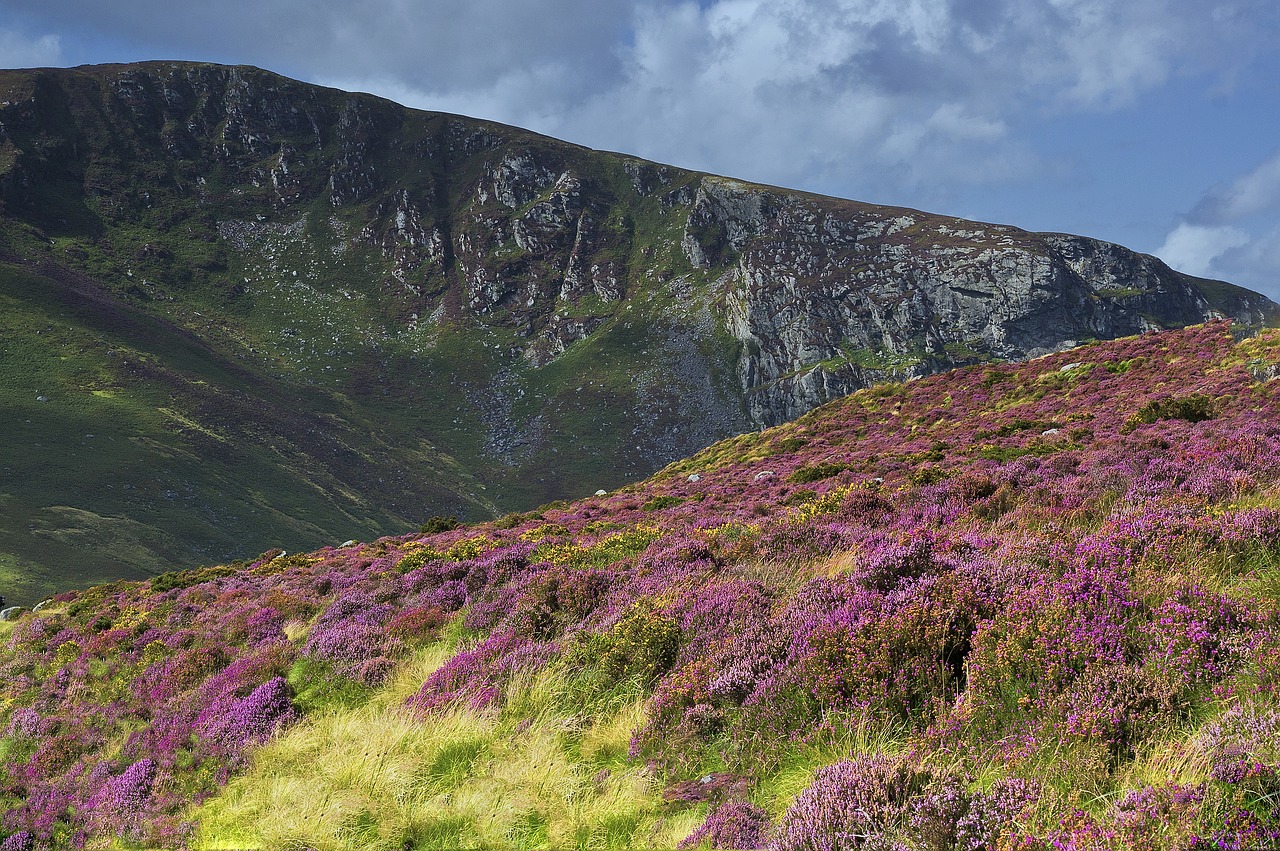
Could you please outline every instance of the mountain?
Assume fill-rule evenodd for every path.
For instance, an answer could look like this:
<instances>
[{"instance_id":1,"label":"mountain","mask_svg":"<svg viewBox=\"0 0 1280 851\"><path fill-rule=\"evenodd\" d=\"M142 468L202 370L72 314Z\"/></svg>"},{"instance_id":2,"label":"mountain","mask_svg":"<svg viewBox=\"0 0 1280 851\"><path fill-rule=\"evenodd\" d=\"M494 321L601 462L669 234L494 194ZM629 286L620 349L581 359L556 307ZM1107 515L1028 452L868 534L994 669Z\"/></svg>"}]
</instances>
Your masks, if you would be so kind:
<instances>
[{"instance_id":1,"label":"mountain","mask_svg":"<svg viewBox=\"0 0 1280 851\"><path fill-rule=\"evenodd\" d=\"M1021 230L759 186L575 146L520 130L300 83L252 68L157 61L133 65L0 72L0 395L5 409L0 438L10 448L0 471L0 582L11 599L30 600L71 584L153 574L173 567L406 530L435 515L482 519L632 481L724 437L783 422L857 388L983 360L1019 360L1087 341L1229 316L1251 325L1275 319L1277 307L1254 292L1173 272L1155 259L1091 239Z\"/></svg>"},{"instance_id":2,"label":"mountain","mask_svg":"<svg viewBox=\"0 0 1280 851\"><path fill-rule=\"evenodd\" d=\"M4 850L105 844L173 848L707 848L1098 849L1275 848L1280 834L1280 380L1280 331L1240 338L1222 322L1089 345L1020 364L976 365L911 382L864 388L779 427L730 438L615 492L459 529L394 537L64 593L40 611L0 626L0 826Z\"/></svg>"}]
</instances>

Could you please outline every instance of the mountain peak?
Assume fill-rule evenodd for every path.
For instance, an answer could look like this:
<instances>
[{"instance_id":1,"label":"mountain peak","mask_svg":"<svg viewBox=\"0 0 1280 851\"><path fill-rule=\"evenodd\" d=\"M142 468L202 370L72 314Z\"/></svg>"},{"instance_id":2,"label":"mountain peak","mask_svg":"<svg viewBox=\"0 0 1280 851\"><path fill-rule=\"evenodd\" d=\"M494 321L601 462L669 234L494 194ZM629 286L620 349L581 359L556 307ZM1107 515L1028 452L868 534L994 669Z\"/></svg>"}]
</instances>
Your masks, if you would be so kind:
<instances>
[{"instance_id":1,"label":"mountain peak","mask_svg":"<svg viewBox=\"0 0 1280 851\"><path fill-rule=\"evenodd\" d=\"M633 481L720 438L786 421L851 390L982 361L1020 360L1085 342L1229 316L1251 325L1275 318L1277 307L1256 293L1174 272L1153 258L1085 237L1046 234L751 184L574 145L496 123L405 108L383 99L304 84L253 67L164 62L0 72L0 280L10 305L6 439L31 451L1 473L0 491L18 494L25 511L10 530L17 559L46 558L52 540L94 576L234 557L280 544L291 550L327 540L407 529L432 513L480 518ZM148 470L123 491L119 469ZM87 563L72 541L94 540Z\"/></svg>"}]
</instances>

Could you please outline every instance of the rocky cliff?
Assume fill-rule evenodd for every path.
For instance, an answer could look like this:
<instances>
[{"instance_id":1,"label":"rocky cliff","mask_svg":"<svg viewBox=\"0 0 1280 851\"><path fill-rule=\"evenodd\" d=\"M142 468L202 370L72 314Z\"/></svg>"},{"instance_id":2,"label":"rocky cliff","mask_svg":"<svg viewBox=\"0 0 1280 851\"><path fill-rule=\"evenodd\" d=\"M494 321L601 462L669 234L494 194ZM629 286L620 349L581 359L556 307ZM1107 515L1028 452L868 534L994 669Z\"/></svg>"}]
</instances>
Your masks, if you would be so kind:
<instances>
[{"instance_id":1,"label":"rocky cliff","mask_svg":"<svg viewBox=\"0 0 1280 851\"><path fill-rule=\"evenodd\" d=\"M623 483L724 436L793 418L827 399L884 379L902 379L984 359L1021 359L1091 340L1231 316L1252 324L1274 319L1277 307L1253 292L1176 273L1153 258L1083 237L1043 234L759 186L586 149L489 122L407 109L377 98L306 85L255 69L169 62L0 73L0 237L6 297L27 312L10 334L56 330L60 363L75 366L53 395L40 389L31 358L6 348L15 410L33 413L31 433L56 434L61 399L92 422L109 399L130 399L155 433L121 432L131 464L154 463L150 500L110 498L66 473L71 495L20 495L32 468L9 464L0 487L35 513L66 505L99 517L150 517L143 525L165 533L164 501L205 511L207 527L184 552L221 559L277 538L311 545L346 528L368 534L437 513L490 514ZM267 465L278 472L294 506L233 496ZM102 330L124 315L150 336Z\"/></svg>"}]
</instances>

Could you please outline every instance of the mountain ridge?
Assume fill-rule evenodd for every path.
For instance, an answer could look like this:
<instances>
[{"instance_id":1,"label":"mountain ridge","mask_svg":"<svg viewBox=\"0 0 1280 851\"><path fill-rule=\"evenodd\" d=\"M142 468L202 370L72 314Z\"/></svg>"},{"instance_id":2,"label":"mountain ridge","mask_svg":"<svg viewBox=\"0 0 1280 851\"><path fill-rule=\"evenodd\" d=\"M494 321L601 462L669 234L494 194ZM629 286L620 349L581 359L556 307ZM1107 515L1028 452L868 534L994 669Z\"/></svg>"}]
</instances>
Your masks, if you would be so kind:
<instances>
[{"instance_id":1,"label":"mountain ridge","mask_svg":"<svg viewBox=\"0 0 1280 851\"><path fill-rule=\"evenodd\" d=\"M58 563L77 557L73 541L112 540L118 559L95 542L78 556L88 579L210 561L408 529L435 513L479 519L635 480L722 437L782 422L855 388L984 360L1020 359L1078 343L1228 315L1252 325L1276 318L1275 304L1234 286L1182 276L1149 257L1088 238L1046 234L751 184L574 145L497 123L407 109L380 98L298 83L258 68L165 62L0 73L0 254L0 295L7 303L4 402L14 413L4 440L33 451L0 469L0 492L26 508L0 524L0 577L61 571L40 558L42 546L62 541ZM102 336L102 321L67 310L57 279L71 276L101 295L101 310L150 317L150 342Z\"/></svg>"}]
</instances>

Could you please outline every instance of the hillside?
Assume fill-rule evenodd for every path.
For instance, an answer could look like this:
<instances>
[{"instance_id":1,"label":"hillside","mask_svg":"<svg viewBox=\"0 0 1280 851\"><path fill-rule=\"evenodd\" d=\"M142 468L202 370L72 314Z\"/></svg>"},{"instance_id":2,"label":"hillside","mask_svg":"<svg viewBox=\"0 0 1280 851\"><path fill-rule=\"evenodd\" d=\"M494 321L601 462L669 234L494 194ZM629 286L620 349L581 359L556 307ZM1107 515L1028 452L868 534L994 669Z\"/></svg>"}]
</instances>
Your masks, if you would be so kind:
<instances>
[{"instance_id":1,"label":"hillside","mask_svg":"<svg viewBox=\"0 0 1280 851\"><path fill-rule=\"evenodd\" d=\"M75 591L3 630L5 850L106 840L208 848L713 847L974 849L1274 847L1280 833L1280 407L1280 331L1237 340L1222 322L1091 345L1020 364L983 365L854 392L783 426L722 441L636 486L475 526L391 538Z\"/></svg>"},{"instance_id":2,"label":"hillside","mask_svg":"<svg viewBox=\"0 0 1280 851\"><path fill-rule=\"evenodd\" d=\"M306 85L251 68L167 63L0 72L0 405L0 441L11 448L0 469L0 593L28 605L56 588L343 540L411 530L435 514L478 520L634 481L721 438L780 423L856 388L985 360L1018 360L1078 343L1229 316L1250 324L1275 318L1275 304L1237 287L1178 274L1152 258L1087 238L1027 231L765 187L587 149L488 122L411 110L380 99Z\"/></svg>"}]
</instances>

